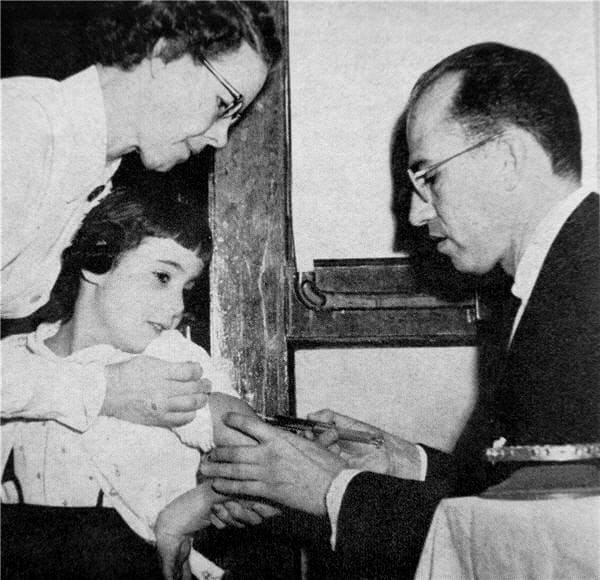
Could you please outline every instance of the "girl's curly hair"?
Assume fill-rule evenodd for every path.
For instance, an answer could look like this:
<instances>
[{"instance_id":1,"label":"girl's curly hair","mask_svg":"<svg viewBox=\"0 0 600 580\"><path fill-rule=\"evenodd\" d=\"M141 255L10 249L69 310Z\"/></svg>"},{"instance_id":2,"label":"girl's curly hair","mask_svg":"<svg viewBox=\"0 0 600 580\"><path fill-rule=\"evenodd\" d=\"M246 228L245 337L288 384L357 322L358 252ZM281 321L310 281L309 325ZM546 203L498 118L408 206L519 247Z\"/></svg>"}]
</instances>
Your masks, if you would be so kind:
<instances>
[{"instance_id":1,"label":"girl's curly hair","mask_svg":"<svg viewBox=\"0 0 600 580\"><path fill-rule=\"evenodd\" d=\"M152 191L145 187L128 186L116 189L89 212L69 246L63 251L61 272L53 289L49 303L41 314L42 319L67 321L72 315L78 294L83 269L100 275L117 266L124 253L138 247L146 237L170 238L186 248L196 253L206 266L210 260L212 248L212 238L208 223L201 210L162 191Z\"/></svg>"},{"instance_id":2,"label":"girl's curly hair","mask_svg":"<svg viewBox=\"0 0 600 580\"><path fill-rule=\"evenodd\" d=\"M245 41L260 55L268 67L272 68L281 56L281 44L276 34L275 23L266 2L245 2L233 0L217 1L161 1L145 0L134 2L105 2L98 16L87 27L89 49L95 62L106 66L117 66L125 70L131 69L151 54L158 40L164 38L167 42L161 56L166 63L188 53L197 61L202 57L209 57L234 51Z\"/></svg>"}]
</instances>

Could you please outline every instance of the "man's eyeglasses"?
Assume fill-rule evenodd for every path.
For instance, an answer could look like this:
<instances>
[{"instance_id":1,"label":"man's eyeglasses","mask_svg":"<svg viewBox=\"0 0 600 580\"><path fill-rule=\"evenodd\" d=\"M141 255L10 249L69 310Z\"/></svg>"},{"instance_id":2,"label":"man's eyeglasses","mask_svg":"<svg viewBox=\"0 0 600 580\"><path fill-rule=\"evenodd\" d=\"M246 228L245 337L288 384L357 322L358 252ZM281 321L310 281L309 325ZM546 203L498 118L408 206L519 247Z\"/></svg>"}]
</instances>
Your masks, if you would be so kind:
<instances>
[{"instance_id":1,"label":"man's eyeglasses","mask_svg":"<svg viewBox=\"0 0 600 580\"><path fill-rule=\"evenodd\" d=\"M232 97L232 102L219 112L219 118L234 118L240 114L244 104L244 98L242 94L234 88L232 84L221 75L208 60L201 56L198 58L201 62L229 93Z\"/></svg>"},{"instance_id":2,"label":"man's eyeglasses","mask_svg":"<svg viewBox=\"0 0 600 580\"><path fill-rule=\"evenodd\" d=\"M432 198L431 187L427 179L428 174L454 159L464 154L484 145L497 138L497 134L484 139L453 155L441 161L435 163L415 172L410 167L407 171L415 191L424 203L429 204Z\"/></svg>"}]
</instances>

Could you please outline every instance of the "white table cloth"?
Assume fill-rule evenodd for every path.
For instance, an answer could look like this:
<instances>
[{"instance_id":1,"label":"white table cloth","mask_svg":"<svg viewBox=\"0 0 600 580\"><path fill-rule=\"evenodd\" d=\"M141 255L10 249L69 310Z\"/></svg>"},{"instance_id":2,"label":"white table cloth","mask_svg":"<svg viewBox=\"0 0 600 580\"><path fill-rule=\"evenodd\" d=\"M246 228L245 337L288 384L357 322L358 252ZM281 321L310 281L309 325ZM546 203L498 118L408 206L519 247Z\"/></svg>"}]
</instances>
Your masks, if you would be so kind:
<instances>
[{"instance_id":1,"label":"white table cloth","mask_svg":"<svg viewBox=\"0 0 600 580\"><path fill-rule=\"evenodd\" d=\"M442 501L436 510L416 574L416 580L512 580L529 579L600 580L600 496L528 500L486 499L478 497L453 498Z\"/></svg>"}]
</instances>

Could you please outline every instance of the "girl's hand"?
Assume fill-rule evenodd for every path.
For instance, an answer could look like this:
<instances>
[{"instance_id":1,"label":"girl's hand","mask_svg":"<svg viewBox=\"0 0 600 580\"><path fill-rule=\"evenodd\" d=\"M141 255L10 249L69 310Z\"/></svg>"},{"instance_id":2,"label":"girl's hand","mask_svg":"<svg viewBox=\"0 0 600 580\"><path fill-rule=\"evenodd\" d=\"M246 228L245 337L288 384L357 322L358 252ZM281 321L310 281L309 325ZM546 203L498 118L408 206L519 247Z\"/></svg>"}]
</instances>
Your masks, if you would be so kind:
<instances>
[{"instance_id":1,"label":"girl's hand","mask_svg":"<svg viewBox=\"0 0 600 580\"><path fill-rule=\"evenodd\" d=\"M258 525L264 522L264 520L272 517L281 514L281 510L269 504L248 500L228 500L228 501L213 505L211 517L211 521L216 528L223 529L229 526L243 528L247 525Z\"/></svg>"},{"instance_id":2,"label":"girl's hand","mask_svg":"<svg viewBox=\"0 0 600 580\"><path fill-rule=\"evenodd\" d=\"M161 564L161 569L165 580L191 580L192 576L189 563L189 559L192 543L192 536L180 535L161 529L157 526L156 536L157 538L157 548Z\"/></svg>"},{"instance_id":3,"label":"girl's hand","mask_svg":"<svg viewBox=\"0 0 600 580\"><path fill-rule=\"evenodd\" d=\"M212 490L210 481L205 481L200 485L178 497L167 505L159 514L155 527L157 547L165 580L191 580L191 572L189 564L189 556L194 532L207 527L211 525L211 507L217 501L222 501L226 499Z\"/></svg>"}]
</instances>

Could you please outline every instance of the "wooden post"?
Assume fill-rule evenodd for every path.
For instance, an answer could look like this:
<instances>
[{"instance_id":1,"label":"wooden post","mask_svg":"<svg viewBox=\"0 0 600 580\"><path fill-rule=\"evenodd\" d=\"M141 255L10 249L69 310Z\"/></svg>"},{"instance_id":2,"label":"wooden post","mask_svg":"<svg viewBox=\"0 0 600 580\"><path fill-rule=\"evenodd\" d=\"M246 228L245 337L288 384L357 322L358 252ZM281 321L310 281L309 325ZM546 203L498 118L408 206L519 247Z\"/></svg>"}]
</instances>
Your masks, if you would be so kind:
<instances>
[{"instance_id":1,"label":"wooden post","mask_svg":"<svg viewBox=\"0 0 600 580\"><path fill-rule=\"evenodd\" d=\"M213 354L231 361L233 383L245 399L259 412L286 413L289 409L286 333L286 280L289 194L288 159L289 151L288 106L287 11L286 2L271 2L284 48L282 60L271 74L264 90L232 133L228 147L216 153L213 179L209 187L209 204L215 247L211 268L211 349Z\"/></svg>"}]
</instances>

